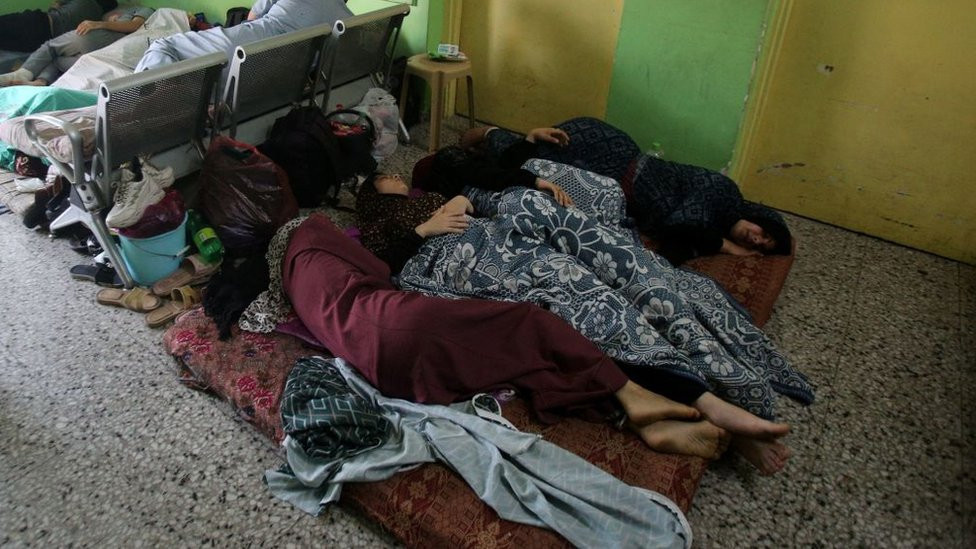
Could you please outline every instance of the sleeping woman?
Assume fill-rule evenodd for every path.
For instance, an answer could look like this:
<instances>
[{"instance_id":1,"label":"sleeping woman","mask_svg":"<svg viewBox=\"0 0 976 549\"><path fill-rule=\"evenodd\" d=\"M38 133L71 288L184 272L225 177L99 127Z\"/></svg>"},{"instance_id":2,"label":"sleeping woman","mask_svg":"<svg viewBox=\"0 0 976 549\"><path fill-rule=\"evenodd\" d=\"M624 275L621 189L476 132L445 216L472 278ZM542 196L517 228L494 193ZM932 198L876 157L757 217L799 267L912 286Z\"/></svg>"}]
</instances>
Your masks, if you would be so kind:
<instances>
[{"instance_id":1,"label":"sleeping woman","mask_svg":"<svg viewBox=\"0 0 976 549\"><path fill-rule=\"evenodd\" d=\"M672 268L666 261L637 245L632 234L618 226L624 207L622 194L613 180L579 171L576 178L567 179L563 189L580 208L565 209L552 197L540 191L508 186L509 181L496 182L495 188L472 193L476 205L461 195L450 200L435 192L411 199L405 182L395 176L379 176L363 185L356 204L365 246L390 265L402 288L445 297L475 297L503 301L526 301L542 306L564 319L620 364L628 365L632 380L646 379L667 396L695 406L705 418L733 434L733 446L765 474L781 470L790 452L779 439L788 433L789 425L773 422L774 390L806 403L813 402L812 389L762 333L729 302L723 291L707 278ZM558 171L558 164L546 163L539 172ZM582 211L596 213L597 221ZM507 186L507 192L490 192ZM469 218L475 212L485 217Z\"/></svg>"},{"instance_id":2,"label":"sleeping woman","mask_svg":"<svg viewBox=\"0 0 976 549\"><path fill-rule=\"evenodd\" d=\"M558 139L544 139L534 144L509 131L485 127L469 131L461 141L466 149L477 149L494 156L544 159L571 165L612 178L619 182L627 198L628 213L635 219L640 230L657 241L660 253L676 264L695 256L721 253L737 255L773 254L790 254L792 245L791 235L781 215L771 208L745 200L734 181L719 172L702 167L677 163L643 153L635 141L622 130L596 118L582 117L569 120L549 129L558 132Z\"/></svg>"}]
</instances>

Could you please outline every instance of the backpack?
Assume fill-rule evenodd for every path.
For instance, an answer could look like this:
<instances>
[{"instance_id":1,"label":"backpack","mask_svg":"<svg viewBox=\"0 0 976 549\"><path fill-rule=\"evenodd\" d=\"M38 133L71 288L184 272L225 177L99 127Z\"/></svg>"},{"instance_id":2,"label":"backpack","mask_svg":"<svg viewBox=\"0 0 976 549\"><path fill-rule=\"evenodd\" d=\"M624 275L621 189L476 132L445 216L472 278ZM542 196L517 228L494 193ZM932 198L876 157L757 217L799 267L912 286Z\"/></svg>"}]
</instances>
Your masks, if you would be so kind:
<instances>
[{"instance_id":1,"label":"backpack","mask_svg":"<svg viewBox=\"0 0 976 549\"><path fill-rule=\"evenodd\" d=\"M341 149L328 120L317 106L298 107L274 122L267 141L257 148L284 169L287 174L294 195L300 207L314 207L320 205L327 197L331 205L338 203L338 194L342 182L352 175L342 168L343 164Z\"/></svg>"},{"instance_id":2,"label":"backpack","mask_svg":"<svg viewBox=\"0 0 976 549\"><path fill-rule=\"evenodd\" d=\"M250 9L246 7L233 7L227 10L225 22L225 27L233 27L245 21L250 11Z\"/></svg>"},{"instance_id":3,"label":"backpack","mask_svg":"<svg viewBox=\"0 0 976 549\"><path fill-rule=\"evenodd\" d=\"M352 109L339 109L324 115L330 124L332 132L336 138L342 157L341 176L350 177L361 175L365 176L374 172L378 165L372 154L376 137L376 130L373 122L368 113Z\"/></svg>"}]
</instances>

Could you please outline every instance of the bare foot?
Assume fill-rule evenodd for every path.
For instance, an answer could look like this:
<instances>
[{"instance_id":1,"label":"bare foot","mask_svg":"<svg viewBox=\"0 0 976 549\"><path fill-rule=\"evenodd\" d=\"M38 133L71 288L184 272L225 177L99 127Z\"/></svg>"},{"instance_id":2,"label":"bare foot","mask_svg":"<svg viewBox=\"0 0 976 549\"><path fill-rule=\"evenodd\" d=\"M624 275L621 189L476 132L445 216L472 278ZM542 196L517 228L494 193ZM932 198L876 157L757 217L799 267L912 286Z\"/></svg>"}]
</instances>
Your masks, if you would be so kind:
<instances>
[{"instance_id":1,"label":"bare foot","mask_svg":"<svg viewBox=\"0 0 976 549\"><path fill-rule=\"evenodd\" d=\"M791 455L791 450L781 442L761 440L738 436L733 438L732 445L735 450L760 471L763 475L772 475L782 470Z\"/></svg>"},{"instance_id":2,"label":"bare foot","mask_svg":"<svg viewBox=\"0 0 976 549\"><path fill-rule=\"evenodd\" d=\"M630 423L630 428L635 431L650 448L665 453L672 453L696 456L708 459L716 459L727 449L729 442L729 436L726 431L706 421L689 422L672 420L661 420L648 425L638 426Z\"/></svg>"},{"instance_id":3,"label":"bare foot","mask_svg":"<svg viewBox=\"0 0 976 549\"><path fill-rule=\"evenodd\" d=\"M692 407L684 405L648 390L630 380L614 394L623 407L630 422L638 426L646 425L653 422L666 419L695 420L700 418L700 412Z\"/></svg>"},{"instance_id":4,"label":"bare foot","mask_svg":"<svg viewBox=\"0 0 976 549\"><path fill-rule=\"evenodd\" d=\"M41 80L33 80L29 81L19 80L12 80L5 83L0 83L0 87L13 86L46 86L48 82Z\"/></svg>"},{"instance_id":5,"label":"bare foot","mask_svg":"<svg viewBox=\"0 0 976 549\"><path fill-rule=\"evenodd\" d=\"M694 405L706 419L718 426L729 431L734 434L757 439L772 440L787 435L790 431L790 425L783 423L777 423L763 419L737 406L723 400L712 393L706 391L695 401Z\"/></svg>"}]
</instances>

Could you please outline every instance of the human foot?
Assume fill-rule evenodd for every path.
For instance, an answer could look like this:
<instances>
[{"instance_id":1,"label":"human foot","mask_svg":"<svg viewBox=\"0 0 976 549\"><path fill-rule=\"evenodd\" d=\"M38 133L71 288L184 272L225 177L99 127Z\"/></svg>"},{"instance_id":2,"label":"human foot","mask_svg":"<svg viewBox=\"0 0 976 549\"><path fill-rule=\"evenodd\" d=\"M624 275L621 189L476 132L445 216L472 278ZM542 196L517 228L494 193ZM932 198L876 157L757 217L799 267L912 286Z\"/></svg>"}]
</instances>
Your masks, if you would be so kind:
<instances>
[{"instance_id":1,"label":"human foot","mask_svg":"<svg viewBox=\"0 0 976 549\"><path fill-rule=\"evenodd\" d=\"M42 80L29 80L31 81L13 80L15 81L10 81L5 84L0 82L0 87L13 86L34 86L38 87L43 86L47 86L47 82Z\"/></svg>"},{"instance_id":2,"label":"human foot","mask_svg":"<svg viewBox=\"0 0 976 549\"><path fill-rule=\"evenodd\" d=\"M692 407L684 405L648 390L629 380L622 388L614 394L623 407L630 422L638 426L646 425L656 421L667 419L692 420L699 419L700 415L699 411Z\"/></svg>"},{"instance_id":3,"label":"human foot","mask_svg":"<svg viewBox=\"0 0 976 549\"><path fill-rule=\"evenodd\" d=\"M732 447L764 475L772 475L782 470L791 455L791 450L781 442L775 441L768 441L739 436L732 439Z\"/></svg>"},{"instance_id":4,"label":"human foot","mask_svg":"<svg viewBox=\"0 0 976 549\"><path fill-rule=\"evenodd\" d=\"M18 85L18 83L32 81L34 74L24 69L19 69L12 72L0 74L0 87L14 85Z\"/></svg>"},{"instance_id":5,"label":"human foot","mask_svg":"<svg viewBox=\"0 0 976 549\"><path fill-rule=\"evenodd\" d=\"M765 440L772 440L787 435L790 430L790 425L783 423L777 423L763 419L741 408L723 400L711 393L706 392L695 401L694 405L706 419L718 426L736 435Z\"/></svg>"},{"instance_id":6,"label":"human foot","mask_svg":"<svg viewBox=\"0 0 976 549\"><path fill-rule=\"evenodd\" d=\"M647 425L637 426L632 423L628 426L636 432L649 447L659 452L697 456L707 459L716 459L727 449L729 442L729 436L726 431L706 421L689 422L672 420L662 420Z\"/></svg>"}]
</instances>

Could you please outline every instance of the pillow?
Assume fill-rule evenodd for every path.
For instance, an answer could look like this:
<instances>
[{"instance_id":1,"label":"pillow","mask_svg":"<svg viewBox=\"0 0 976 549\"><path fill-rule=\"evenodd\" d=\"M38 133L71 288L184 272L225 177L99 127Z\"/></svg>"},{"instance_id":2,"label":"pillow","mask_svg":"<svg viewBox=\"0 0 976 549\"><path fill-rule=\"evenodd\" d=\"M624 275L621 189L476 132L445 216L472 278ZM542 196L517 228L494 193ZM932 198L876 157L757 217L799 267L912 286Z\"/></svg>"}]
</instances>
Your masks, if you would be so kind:
<instances>
[{"instance_id":1,"label":"pillow","mask_svg":"<svg viewBox=\"0 0 976 549\"><path fill-rule=\"evenodd\" d=\"M82 137L82 147L86 159L90 157L94 151L96 106L79 108L43 113L71 123L78 129ZM25 124L25 116L18 116L0 123L0 141L30 156L45 157L44 153L31 142L27 135ZM66 163L73 163L71 141L60 129L44 122L36 124L40 140L48 145L54 159Z\"/></svg>"}]
</instances>

